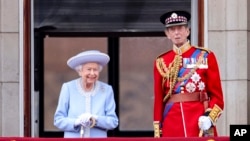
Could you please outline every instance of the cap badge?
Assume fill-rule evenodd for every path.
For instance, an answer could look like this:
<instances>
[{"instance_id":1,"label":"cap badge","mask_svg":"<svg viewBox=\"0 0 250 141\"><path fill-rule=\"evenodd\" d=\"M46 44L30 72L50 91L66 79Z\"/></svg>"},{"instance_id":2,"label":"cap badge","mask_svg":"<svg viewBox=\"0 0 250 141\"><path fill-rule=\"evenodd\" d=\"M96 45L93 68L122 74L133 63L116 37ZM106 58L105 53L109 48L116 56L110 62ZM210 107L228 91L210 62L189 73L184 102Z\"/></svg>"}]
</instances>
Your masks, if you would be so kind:
<instances>
[{"instance_id":1,"label":"cap badge","mask_svg":"<svg viewBox=\"0 0 250 141\"><path fill-rule=\"evenodd\" d=\"M176 13L172 13L171 17L175 19L176 17L177 19L177 14Z\"/></svg>"}]
</instances>

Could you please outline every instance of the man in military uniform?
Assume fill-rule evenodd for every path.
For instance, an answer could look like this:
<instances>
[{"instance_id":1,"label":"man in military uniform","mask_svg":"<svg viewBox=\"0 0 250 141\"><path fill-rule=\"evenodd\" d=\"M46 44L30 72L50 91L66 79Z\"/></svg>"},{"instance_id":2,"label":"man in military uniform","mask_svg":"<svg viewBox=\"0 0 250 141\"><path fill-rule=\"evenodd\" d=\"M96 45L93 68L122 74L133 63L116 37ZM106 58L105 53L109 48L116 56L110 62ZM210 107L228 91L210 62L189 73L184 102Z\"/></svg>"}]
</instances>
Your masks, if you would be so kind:
<instances>
[{"instance_id":1,"label":"man in military uniform","mask_svg":"<svg viewBox=\"0 0 250 141\"><path fill-rule=\"evenodd\" d=\"M165 25L165 33L168 39L172 41L173 45L173 49L158 56L154 65L154 120L153 124L154 128L154 137L181 137L216 136L218 135L216 129L216 122L223 110L224 106L223 93L221 83L219 70L215 54L211 51L203 47L196 47L191 45L188 39L190 32L188 25L191 16L188 12L182 11L172 11L164 14L160 17L160 21Z\"/></svg>"}]
</instances>

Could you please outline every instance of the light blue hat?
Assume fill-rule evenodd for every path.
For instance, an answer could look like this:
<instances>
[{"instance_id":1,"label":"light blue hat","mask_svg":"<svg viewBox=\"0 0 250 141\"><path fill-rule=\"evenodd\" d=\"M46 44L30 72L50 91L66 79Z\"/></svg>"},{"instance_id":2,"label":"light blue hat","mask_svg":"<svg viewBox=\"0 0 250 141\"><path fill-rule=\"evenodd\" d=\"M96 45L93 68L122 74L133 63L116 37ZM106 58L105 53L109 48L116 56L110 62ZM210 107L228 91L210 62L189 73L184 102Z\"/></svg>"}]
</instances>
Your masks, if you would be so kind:
<instances>
[{"instance_id":1,"label":"light blue hat","mask_svg":"<svg viewBox=\"0 0 250 141\"><path fill-rule=\"evenodd\" d=\"M108 55L97 50L88 50L90 51L85 51L78 54L74 56L69 59L68 58L67 64L70 68L74 69L78 66L82 64L88 63L95 62L101 65L102 66L104 66L109 62L110 58Z\"/></svg>"}]
</instances>

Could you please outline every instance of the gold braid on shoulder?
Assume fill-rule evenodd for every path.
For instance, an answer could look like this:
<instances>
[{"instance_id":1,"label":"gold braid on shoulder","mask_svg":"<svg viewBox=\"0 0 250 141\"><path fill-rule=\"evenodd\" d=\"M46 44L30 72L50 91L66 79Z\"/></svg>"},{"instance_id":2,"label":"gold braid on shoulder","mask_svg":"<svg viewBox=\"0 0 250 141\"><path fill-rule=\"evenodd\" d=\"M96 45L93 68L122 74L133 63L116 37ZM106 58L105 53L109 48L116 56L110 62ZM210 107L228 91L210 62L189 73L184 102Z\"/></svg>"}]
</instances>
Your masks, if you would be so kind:
<instances>
[{"instance_id":1,"label":"gold braid on shoulder","mask_svg":"<svg viewBox=\"0 0 250 141\"><path fill-rule=\"evenodd\" d=\"M193 46L194 47L198 49L200 49L209 53L212 51L210 50L209 49L205 47Z\"/></svg>"},{"instance_id":2,"label":"gold braid on shoulder","mask_svg":"<svg viewBox=\"0 0 250 141\"><path fill-rule=\"evenodd\" d=\"M181 64L182 58L180 55L175 55L175 57L173 61L169 64L168 68L167 68L165 63L163 59L164 58L158 58L157 61L156 66L159 72L163 78L163 82L162 82L163 84L161 85L165 85L164 84L167 79L167 82L170 88L166 96L164 97L163 102L164 102L172 95L172 91L174 87L177 80L177 78L179 70Z\"/></svg>"}]
</instances>

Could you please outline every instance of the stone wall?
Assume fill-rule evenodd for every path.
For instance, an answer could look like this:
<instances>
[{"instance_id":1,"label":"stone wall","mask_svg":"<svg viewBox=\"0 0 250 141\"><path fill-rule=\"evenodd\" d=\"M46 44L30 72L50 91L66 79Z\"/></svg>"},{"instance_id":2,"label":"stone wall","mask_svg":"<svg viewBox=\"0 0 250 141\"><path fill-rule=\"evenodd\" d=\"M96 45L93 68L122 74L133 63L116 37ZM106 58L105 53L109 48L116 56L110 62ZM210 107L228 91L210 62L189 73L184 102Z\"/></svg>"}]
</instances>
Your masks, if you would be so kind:
<instances>
[{"instance_id":1,"label":"stone wall","mask_svg":"<svg viewBox=\"0 0 250 141\"><path fill-rule=\"evenodd\" d=\"M19 107L20 106L19 99L19 64L20 62L19 53L19 0L0 0L0 116L0 136L19 136L19 124L20 126L19 115L20 110Z\"/></svg>"},{"instance_id":2,"label":"stone wall","mask_svg":"<svg viewBox=\"0 0 250 141\"><path fill-rule=\"evenodd\" d=\"M230 134L229 130L230 124L247 124L247 120L249 119L247 107L250 105L247 99L248 95L248 64L248 48L247 50L248 44L247 18L248 14L247 9L247 5L248 1L246 0L234 1L236 0L208 0L208 43L209 49L213 50L217 56L218 61L220 69L221 77L223 85L224 96L225 102L225 107L224 112L218 122L218 126L220 135L228 135Z\"/></svg>"}]
</instances>

